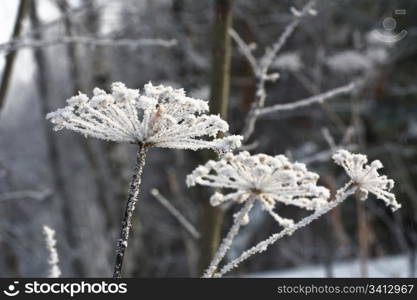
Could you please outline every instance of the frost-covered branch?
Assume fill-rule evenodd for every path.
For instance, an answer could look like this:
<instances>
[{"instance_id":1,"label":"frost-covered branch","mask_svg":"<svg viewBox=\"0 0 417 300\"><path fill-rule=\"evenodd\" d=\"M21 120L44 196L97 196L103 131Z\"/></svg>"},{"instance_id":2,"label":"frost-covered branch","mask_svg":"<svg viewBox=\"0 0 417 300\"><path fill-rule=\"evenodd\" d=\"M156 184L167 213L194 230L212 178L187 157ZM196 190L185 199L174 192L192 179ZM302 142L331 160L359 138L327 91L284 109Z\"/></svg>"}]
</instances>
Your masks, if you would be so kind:
<instances>
[{"instance_id":1,"label":"frost-covered branch","mask_svg":"<svg viewBox=\"0 0 417 300\"><path fill-rule=\"evenodd\" d=\"M61 276L61 271L59 265L59 260L58 253L56 247L55 230L54 230L48 226L44 225L43 228L43 233L45 237L45 241L49 254L48 263L50 267L50 269L48 275L49 278L57 278Z\"/></svg>"},{"instance_id":2,"label":"frost-covered branch","mask_svg":"<svg viewBox=\"0 0 417 300\"><path fill-rule=\"evenodd\" d=\"M259 70L259 66L257 60L254 56L252 52L252 47L251 49L250 45L246 44L240 36L234 29L229 29L229 33L232 38L236 43L238 46L239 51L243 54L248 61L255 75L258 75Z\"/></svg>"},{"instance_id":3,"label":"frost-covered branch","mask_svg":"<svg viewBox=\"0 0 417 300\"><path fill-rule=\"evenodd\" d=\"M314 0L311 0L299 11L292 7L291 10L294 17L292 21L286 27L283 32L278 39L272 46L265 54L262 58L260 64L262 74L266 75L270 67L279 52L283 47L286 43L288 39L293 33L298 26L302 18L308 15L314 15L317 13L313 9L315 2Z\"/></svg>"},{"instance_id":4,"label":"frost-covered branch","mask_svg":"<svg viewBox=\"0 0 417 300\"><path fill-rule=\"evenodd\" d=\"M252 198L248 199L242 209L236 214L234 218L234 222L231 228L226 236L223 240L213 258L209 266L204 273L202 277L204 278L208 278L212 277L218 266L230 248L234 239L238 233L241 226L245 224L247 218L248 220L248 215L253 206L255 199L253 196Z\"/></svg>"},{"instance_id":5,"label":"frost-covered branch","mask_svg":"<svg viewBox=\"0 0 417 300\"><path fill-rule=\"evenodd\" d=\"M174 39L168 40L164 39L140 38L136 39L120 38L106 38L96 37L74 36L65 36L63 37L59 37L52 39L30 39L28 38L0 44L0 52L4 52L8 53L14 51L24 48L40 48L63 44L78 44L95 46L118 47L129 47L133 48L138 47L159 46L164 47L174 47L178 42Z\"/></svg>"},{"instance_id":6,"label":"frost-covered branch","mask_svg":"<svg viewBox=\"0 0 417 300\"><path fill-rule=\"evenodd\" d=\"M313 8L315 1L311 0L299 11L292 7L292 11L294 18L285 28L283 32L274 44L265 52L264 56L257 60L252 53L252 47L244 42L243 40L236 31L232 30L230 34L238 46L240 51L245 57L247 59L253 70L257 81L257 86L255 94L255 98L252 104L251 108L246 117L243 129L242 130L242 135L245 142L249 139L254 130L256 121L258 117L257 110L265 106L266 93L265 86L267 81L274 81L279 78L279 74L275 73L269 74L269 69L280 51L299 24L302 18L310 14L315 14Z\"/></svg>"},{"instance_id":7,"label":"frost-covered branch","mask_svg":"<svg viewBox=\"0 0 417 300\"><path fill-rule=\"evenodd\" d=\"M356 82L352 82L348 84L328 91L324 93L303 99L294 102L282 104L278 104L256 110L256 116L262 116L277 112L279 111L292 110L311 105L317 103L322 103L327 100L334 99L338 96L345 94L351 93L357 88L358 84Z\"/></svg>"},{"instance_id":8,"label":"frost-covered branch","mask_svg":"<svg viewBox=\"0 0 417 300\"><path fill-rule=\"evenodd\" d=\"M219 272L214 275L214 277L221 277L235 268L241 263L257 253L261 253L267 250L268 247L276 242L282 238L286 236L292 235L295 231L308 225L312 222L320 217L341 203L356 191L356 187L349 188L351 184L347 185L347 186L340 190L336 196L335 200L329 203L321 209L316 211L312 214L293 225L285 228L281 231L272 235L268 238L242 253L239 257L226 264Z\"/></svg>"},{"instance_id":9,"label":"frost-covered branch","mask_svg":"<svg viewBox=\"0 0 417 300\"><path fill-rule=\"evenodd\" d=\"M178 221L191 236L195 239L199 239L201 235L200 234L196 228L171 204L157 189L151 189L151 194L160 202L162 206L166 208L169 213Z\"/></svg>"},{"instance_id":10,"label":"frost-covered branch","mask_svg":"<svg viewBox=\"0 0 417 300\"><path fill-rule=\"evenodd\" d=\"M120 278L124 259L125 251L128 246L128 241L132 224L133 216L136 205L138 198L140 190L141 181L143 170L145 163L146 155L148 148L140 143L137 153L136 165L131 179L127 202L124 214L122 221L122 227L119 240L117 241L116 252L116 258L113 277L116 278Z\"/></svg>"}]
</instances>

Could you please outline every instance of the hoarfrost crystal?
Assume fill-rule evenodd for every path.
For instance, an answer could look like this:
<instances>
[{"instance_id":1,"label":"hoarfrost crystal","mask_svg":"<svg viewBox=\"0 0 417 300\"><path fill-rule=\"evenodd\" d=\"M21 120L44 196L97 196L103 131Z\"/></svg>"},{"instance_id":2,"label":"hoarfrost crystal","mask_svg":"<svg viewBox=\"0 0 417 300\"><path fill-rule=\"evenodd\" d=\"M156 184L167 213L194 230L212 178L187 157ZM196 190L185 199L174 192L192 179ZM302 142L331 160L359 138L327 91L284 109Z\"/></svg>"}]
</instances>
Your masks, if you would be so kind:
<instances>
[{"instance_id":1,"label":"hoarfrost crystal","mask_svg":"<svg viewBox=\"0 0 417 300\"><path fill-rule=\"evenodd\" d=\"M50 268L48 276L50 278L57 278L61 276L61 271L59 267L59 260L58 253L56 247L55 230L49 227L44 225L43 227L43 231L48 252L49 252L48 265L49 263Z\"/></svg>"},{"instance_id":2,"label":"hoarfrost crystal","mask_svg":"<svg viewBox=\"0 0 417 300\"><path fill-rule=\"evenodd\" d=\"M394 185L394 181L392 179L388 179L385 175L380 176L377 170L383 167L382 163L378 160L376 160L367 165L368 161L366 155L358 154L353 154L346 150L338 150L333 156L335 163L343 167L353 182L353 183L358 185L359 191L361 194L361 199L365 200L367 197L369 192L373 194L378 198L384 201L394 211L402 206L397 202L394 194L390 192Z\"/></svg>"},{"instance_id":3,"label":"hoarfrost crystal","mask_svg":"<svg viewBox=\"0 0 417 300\"><path fill-rule=\"evenodd\" d=\"M294 205L309 210L315 210L319 209L328 203L329 191L325 188L316 185L319 176L315 173L309 172L304 164L298 163L291 163L284 155L279 155L274 157L263 154L251 155L245 151L235 155L228 153L219 161L209 161L203 166L197 167L187 178L187 186L193 186L197 184L220 188L225 188L235 190L227 194L223 194L218 192L214 193L210 199L211 205L216 206L226 201L231 200L241 203L247 201L250 197L254 197L260 201L264 209L280 224L285 227L293 224L292 220L283 218L276 214L273 210L277 202L287 205Z\"/></svg>"},{"instance_id":4,"label":"hoarfrost crystal","mask_svg":"<svg viewBox=\"0 0 417 300\"><path fill-rule=\"evenodd\" d=\"M204 148L210 148L226 152L241 145L241 136L230 136L218 139L212 139L220 132L227 132L228 124L218 116L206 114L209 109L207 102L187 97L183 89L175 89L161 85L155 86L149 83L144 86L144 91L141 95L138 90L127 88L123 83L117 82L111 85L111 95L100 89L95 88L91 99L82 93L67 100L68 106L50 113L46 116L55 125L54 130L60 130L64 128L76 131L84 135L101 139L118 142L141 143L147 146L167 148L186 149L198 150ZM201 139L206 136L212 140Z\"/></svg>"}]
</instances>

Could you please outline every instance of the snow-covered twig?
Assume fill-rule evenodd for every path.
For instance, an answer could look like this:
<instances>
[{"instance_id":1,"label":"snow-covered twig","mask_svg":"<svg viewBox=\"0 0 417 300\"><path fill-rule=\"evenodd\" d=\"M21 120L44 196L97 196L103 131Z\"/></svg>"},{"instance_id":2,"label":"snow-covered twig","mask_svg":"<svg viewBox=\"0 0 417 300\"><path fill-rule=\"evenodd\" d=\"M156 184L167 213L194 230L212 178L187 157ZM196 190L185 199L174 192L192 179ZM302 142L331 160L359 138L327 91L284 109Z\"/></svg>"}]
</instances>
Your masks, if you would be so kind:
<instances>
[{"instance_id":1,"label":"snow-covered twig","mask_svg":"<svg viewBox=\"0 0 417 300\"><path fill-rule=\"evenodd\" d=\"M151 193L168 211L184 228L194 239L199 239L201 235L200 234L196 228L171 204L157 189L153 189L152 188Z\"/></svg>"},{"instance_id":2,"label":"snow-covered twig","mask_svg":"<svg viewBox=\"0 0 417 300\"><path fill-rule=\"evenodd\" d=\"M120 38L109 38L77 36L65 36L52 39L38 40L40 39L28 39L28 38L0 44L0 52L5 52L7 53L18 50L22 48L40 48L63 44L71 44L71 43L95 46L118 47L145 47L150 46L173 47L178 43L175 39L167 40L163 39L141 38L136 39Z\"/></svg>"},{"instance_id":3,"label":"snow-covered twig","mask_svg":"<svg viewBox=\"0 0 417 300\"><path fill-rule=\"evenodd\" d=\"M248 61L255 75L258 75L259 70L259 66L257 61L253 54L252 55L252 50L250 46L246 44L240 36L234 29L229 29L229 33L232 38L236 43L238 46L239 51L243 54Z\"/></svg>"},{"instance_id":4,"label":"snow-covered twig","mask_svg":"<svg viewBox=\"0 0 417 300\"><path fill-rule=\"evenodd\" d=\"M253 247L248 250L244 252L237 258L233 260L224 266L218 273L214 274L214 277L221 277L235 268L241 263L256 254L266 251L268 247L276 242L280 239L288 235L292 234L297 230L308 225L315 220L325 214L332 209L341 203L349 196L353 194L357 189L357 187L351 187L351 183L350 183L340 190L336 196L335 200L329 203L322 208L316 211L312 214L293 225L285 228L281 231L272 235L267 239L259 243Z\"/></svg>"},{"instance_id":5,"label":"snow-covered twig","mask_svg":"<svg viewBox=\"0 0 417 300\"><path fill-rule=\"evenodd\" d=\"M241 53L243 54L250 64L254 72L257 82L257 86L254 100L245 120L244 126L242 130L242 135L245 142L249 139L254 130L256 121L258 117L257 110L261 108L265 105L266 94L265 85L267 81L276 81L279 77L279 73L268 74L270 68L275 59L280 51L299 24L302 18L307 15L310 14L316 1L312 0L307 3L302 9L295 14L293 20L286 27L283 32L274 44L268 49L263 57L258 60L254 57L250 46L246 44L236 31L231 31L230 34L237 44Z\"/></svg>"},{"instance_id":6,"label":"snow-covered twig","mask_svg":"<svg viewBox=\"0 0 417 300\"><path fill-rule=\"evenodd\" d=\"M270 50L266 52L264 56L261 60L260 66L263 74L267 73L271 65L279 52L286 43L288 39L293 33L298 26L302 18L307 15L311 14L314 5L316 1L312 0L303 6L303 7L297 14L293 14L294 16L292 22L288 24L281 35L278 39L272 46Z\"/></svg>"},{"instance_id":7,"label":"snow-covered twig","mask_svg":"<svg viewBox=\"0 0 417 300\"><path fill-rule=\"evenodd\" d=\"M322 103L327 100L333 99L340 95L350 93L356 89L358 85L355 81L348 84L328 91L324 93L303 99L294 102L282 104L278 104L256 110L256 116L263 116L280 111L291 110L299 109L297 108L308 106L317 103Z\"/></svg>"},{"instance_id":8,"label":"snow-covered twig","mask_svg":"<svg viewBox=\"0 0 417 300\"><path fill-rule=\"evenodd\" d=\"M245 224L245 220L253 206L255 199L256 198L252 197L246 201L244 206L241 209L235 216L233 225L219 247L212 260L209 267L207 268L202 277L204 278L208 278L212 277L216 270L218 266L230 248L235 237L238 233L241 225Z\"/></svg>"},{"instance_id":9,"label":"snow-covered twig","mask_svg":"<svg viewBox=\"0 0 417 300\"><path fill-rule=\"evenodd\" d=\"M55 230L54 230L48 226L44 225L43 228L43 233L45 237L45 241L49 254L48 263L50 267L50 269L48 275L49 278L57 278L61 276L61 271L59 267L59 259L56 247Z\"/></svg>"}]
</instances>

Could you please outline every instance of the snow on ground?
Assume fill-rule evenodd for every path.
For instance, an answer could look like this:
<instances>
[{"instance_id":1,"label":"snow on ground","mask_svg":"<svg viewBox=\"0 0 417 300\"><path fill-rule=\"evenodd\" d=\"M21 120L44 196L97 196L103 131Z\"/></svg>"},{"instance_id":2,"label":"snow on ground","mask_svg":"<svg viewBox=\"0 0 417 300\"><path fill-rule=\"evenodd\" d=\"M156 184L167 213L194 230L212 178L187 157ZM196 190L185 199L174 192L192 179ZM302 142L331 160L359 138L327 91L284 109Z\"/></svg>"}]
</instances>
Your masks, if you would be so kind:
<instances>
[{"instance_id":1,"label":"snow on ground","mask_svg":"<svg viewBox=\"0 0 417 300\"><path fill-rule=\"evenodd\" d=\"M370 259L368 265L368 277L380 278L389 277L409 277L409 257L406 255L398 255L396 256L386 256L374 259ZM302 278L300 277L316 278L327 277L324 265L308 265L290 269L255 273L246 275L246 277L257 278ZM361 277L360 270L359 260L358 259L336 263L333 266L333 277Z\"/></svg>"}]
</instances>

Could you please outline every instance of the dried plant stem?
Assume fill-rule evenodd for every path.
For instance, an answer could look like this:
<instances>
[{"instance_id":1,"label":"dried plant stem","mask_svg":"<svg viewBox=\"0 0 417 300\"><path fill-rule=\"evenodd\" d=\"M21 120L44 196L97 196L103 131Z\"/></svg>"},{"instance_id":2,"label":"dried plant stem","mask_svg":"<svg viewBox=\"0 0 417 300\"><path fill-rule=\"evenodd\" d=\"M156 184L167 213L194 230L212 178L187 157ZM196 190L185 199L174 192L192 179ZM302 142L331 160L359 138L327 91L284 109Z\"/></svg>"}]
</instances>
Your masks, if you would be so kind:
<instances>
[{"instance_id":1,"label":"dried plant stem","mask_svg":"<svg viewBox=\"0 0 417 300\"><path fill-rule=\"evenodd\" d=\"M140 144L137 153L136 164L132 178L130 184L129 193L124 215L122 221L122 227L120 237L117 242L116 251L116 257L113 278L121 278L121 274L125 251L128 245L128 241L130 230L132 226L132 221L133 215L138 198L140 190L141 178L143 171L147 150L147 146Z\"/></svg>"},{"instance_id":2,"label":"dried plant stem","mask_svg":"<svg viewBox=\"0 0 417 300\"><path fill-rule=\"evenodd\" d=\"M222 242L214 256L213 260L211 261L210 265L204 273L202 277L204 278L208 278L212 277L222 259L223 259L230 247L235 237L238 233L244 219L247 215L253 206L255 199L256 198L252 197L248 199L243 207L237 214L234 219L234 223L230 230Z\"/></svg>"},{"instance_id":3,"label":"dried plant stem","mask_svg":"<svg viewBox=\"0 0 417 300\"><path fill-rule=\"evenodd\" d=\"M337 192L335 200L331 202L323 208L318 210L312 214L305 218L304 218L292 226L287 227L281 231L277 233L272 235L267 239L261 242L244 252L237 258L227 264L217 273L212 277L221 277L235 268L241 263L253 255L264 251L271 245L280 239L286 236L286 235L290 235L297 230L308 225L316 219L320 217L328 212L337 206L345 200L349 196L355 193L357 187L355 186L351 187L352 183L350 181L348 184Z\"/></svg>"},{"instance_id":4,"label":"dried plant stem","mask_svg":"<svg viewBox=\"0 0 417 300\"><path fill-rule=\"evenodd\" d=\"M176 219L193 238L193 239L198 240L201 236L201 235L195 227L187 219L183 214L171 204L169 200L164 197L157 189L152 189L151 194L160 202L162 206L166 208L169 213Z\"/></svg>"}]
</instances>

